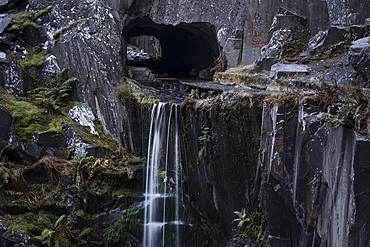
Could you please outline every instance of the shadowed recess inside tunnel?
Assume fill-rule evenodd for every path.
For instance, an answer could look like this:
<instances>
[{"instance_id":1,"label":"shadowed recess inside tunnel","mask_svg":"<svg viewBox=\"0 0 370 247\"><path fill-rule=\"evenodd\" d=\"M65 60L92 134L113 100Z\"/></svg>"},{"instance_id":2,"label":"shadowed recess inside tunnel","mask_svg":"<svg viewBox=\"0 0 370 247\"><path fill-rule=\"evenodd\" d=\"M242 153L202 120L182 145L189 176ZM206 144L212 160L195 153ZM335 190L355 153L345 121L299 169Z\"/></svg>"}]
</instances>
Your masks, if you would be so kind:
<instances>
[{"instance_id":1,"label":"shadowed recess inside tunnel","mask_svg":"<svg viewBox=\"0 0 370 247\"><path fill-rule=\"evenodd\" d=\"M190 23L181 23L175 26L171 25L157 24L152 21L149 17L144 17L131 20L124 29L122 35L122 48L124 56L123 59L124 64L141 67L146 67L151 70L156 74L160 74L167 73L172 76L187 77L191 71L195 71L214 66L214 58L218 57L220 50L217 40L215 28L211 24L202 22ZM158 53L155 59L129 59L127 52L128 42L146 37L153 40L154 47L157 42L157 47L161 49Z\"/></svg>"}]
</instances>

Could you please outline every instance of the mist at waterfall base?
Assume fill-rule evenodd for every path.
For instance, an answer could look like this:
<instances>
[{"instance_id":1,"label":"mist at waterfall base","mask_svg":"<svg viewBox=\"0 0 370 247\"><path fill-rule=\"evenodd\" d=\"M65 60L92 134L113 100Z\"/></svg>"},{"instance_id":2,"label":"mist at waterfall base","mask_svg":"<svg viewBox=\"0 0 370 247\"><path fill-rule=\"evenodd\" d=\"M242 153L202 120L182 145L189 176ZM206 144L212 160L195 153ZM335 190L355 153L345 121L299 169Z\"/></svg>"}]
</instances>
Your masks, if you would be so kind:
<instances>
[{"instance_id":1,"label":"mist at waterfall base","mask_svg":"<svg viewBox=\"0 0 370 247\"><path fill-rule=\"evenodd\" d=\"M180 144L178 104L156 103L152 109L148 145L148 149L145 180L145 203L143 225L143 234L142 243L144 247L171 246L190 246L186 242L192 239L189 235L193 231L189 212L190 204L184 198L184 176L186 173L182 164Z\"/></svg>"}]
</instances>

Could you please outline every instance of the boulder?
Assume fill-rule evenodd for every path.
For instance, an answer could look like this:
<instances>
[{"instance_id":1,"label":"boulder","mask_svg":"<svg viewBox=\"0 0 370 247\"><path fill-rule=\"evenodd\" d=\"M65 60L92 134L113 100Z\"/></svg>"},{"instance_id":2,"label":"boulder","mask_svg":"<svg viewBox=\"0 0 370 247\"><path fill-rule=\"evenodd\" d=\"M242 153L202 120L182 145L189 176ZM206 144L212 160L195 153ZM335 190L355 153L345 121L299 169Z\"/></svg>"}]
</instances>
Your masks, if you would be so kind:
<instances>
[{"instance_id":1,"label":"boulder","mask_svg":"<svg viewBox=\"0 0 370 247\"><path fill-rule=\"evenodd\" d=\"M271 34L276 31L283 28L288 28L292 31L292 35L294 36L300 33L302 30L307 31L307 19L304 17L297 15L297 14L282 7L279 7L279 9L277 13L274 17L273 22L269 31Z\"/></svg>"},{"instance_id":2,"label":"boulder","mask_svg":"<svg viewBox=\"0 0 370 247\"><path fill-rule=\"evenodd\" d=\"M66 136L66 140L68 147L72 147L70 148L72 149L74 154L73 155L75 156L80 154L81 155L86 152L87 147L91 146L85 141L71 128L67 128L65 131Z\"/></svg>"},{"instance_id":3,"label":"boulder","mask_svg":"<svg viewBox=\"0 0 370 247\"><path fill-rule=\"evenodd\" d=\"M10 57L5 53L0 51L0 63L9 64L10 62Z\"/></svg>"},{"instance_id":4,"label":"boulder","mask_svg":"<svg viewBox=\"0 0 370 247\"><path fill-rule=\"evenodd\" d=\"M59 66L55 56L51 54L45 58L45 62L42 65L41 69L42 77L45 78L51 77L54 78L57 74L61 72L61 70Z\"/></svg>"},{"instance_id":5,"label":"boulder","mask_svg":"<svg viewBox=\"0 0 370 247\"><path fill-rule=\"evenodd\" d=\"M90 133L93 134L98 134L94 127L94 123L95 117L92 111L92 110L87 103L83 103L72 108L67 114L71 117L73 121L83 126L90 127Z\"/></svg>"},{"instance_id":6,"label":"boulder","mask_svg":"<svg viewBox=\"0 0 370 247\"><path fill-rule=\"evenodd\" d=\"M31 163L35 162L40 159L46 155L46 150L45 146L38 144L32 141L29 141L28 143L28 147L26 151L26 153L32 157L33 158Z\"/></svg>"},{"instance_id":7,"label":"boulder","mask_svg":"<svg viewBox=\"0 0 370 247\"><path fill-rule=\"evenodd\" d=\"M19 247L34 246L38 245L39 247L40 243L39 241L32 238L28 235L27 234L16 231L14 232L13 230L6 228L1 220L0 223L0 237L1 235L0 244L2 246L7 246L9 247L14 246Z\"/></svg>"},{"instance_id":8,"label":"boulder","mask_svg":"<svg viewBox=\"0 0 370 247\"><path fill-rule=\"evenodd\" d=\"M86 150L88 154L87 156L92 156L98 158L110 157L114 152L108 148L107 148L103 146L91 146L86 149Z\"/></svg>"},{"instance_id":9,"label":"boulder","mask_svg":"<svg viewBox=\"0 0 370 247\"><path fill-rule=\"evenodd\" d=\"M25 92L28 90L27 86L28 86L26 81L24 79L24 74L20 68L16 63L16 62L11 59L7 56L4 57L4 53L0 54L0 61L4 61L0 63L0 86L1 86L9 93L16 96L24 96Z\"/></svg>"},{"instance_id":10,"label":"boulder","mask_svg":"<svg viewBox=\"0 0 370 247\"><path fill-rule=\"evenodd\" d=\"M291 31L292 30L283 28L274 32L269 42L266 46L263 46L261 50L261 54L255 63L254 67L254 71L259 72L263 70L270 70L271 66L275 63L278 57L280 47L286 42L288 38L291 33Z\"/></svg>"},{"instance_id":11,"label":"boulder","mask_svg":"<svg viewBox=\"0 0 370 247\"><path fill-rule=\"evenodd\" d=\"M40 145L51 147L55 147L56 145L56 137L59 135L55 132L50 132L42 131L44 132L37 131L35 131L31 134L33 134L32 141Z\"/></svg>"},{"instance_id":12,"label":"boulder","mask_svg":"<svg viewBox=\"0 0 370 247\"><path fill-rule=\"evenodd\" d=\"M310 32L311 36L321 31L327 30L330 26L329 14L328 5L326 1L318 0L309 0L311 1L307 1L308 6L307 11L308 9L308 28Z\"/></svg>"},{"instance_id":13,"label":"boulder","mask_svg":"<svg viewBox=\"0 0 370 247\"><path fill-rule=\"evenodd\" d=\"M367 80L370 80L370 42L369 44L370 38L368 37L357 40L355 41L354 41L350 47L348 53L348 60L357 72L367 78Z\"/></svg>"},{"instance_id":14,"label":"boulder","mask_svg":"<svg viewBox=\"0 0 370 247\"><path fill-rule=\"evenodd\" d=\"M271 66L276 63L279 54L279 50L284 44L288 39L295 40L299 40L303 42L307 42L308 36L307 23L307 19L296 14L282 7L280 7L277 13L274 17L269 33L273 33L268 44L262 47L260 55L255 63L254 69L257 73L263 70L270 70Z\"/></svg>"},{"instance_id":15,"label":"boulder","mask_svg":"<svg viewBox=\"0 0 370 247\"><path fill-rule=\"evenodd\" d=\"M335 26L331 26L328 31L326 38L325 36L325 41L323 42L322 47L324 49L328 47L330 45L335 43L339 41L343 41L345 38L344 36L348 31L346 27Z\"/></svg>"},{"instance_id":16,"label":"boulder","mask_svg":"<svg viewBox=\"0 0 370 247\"><path fill-rule=\"evenodd\" d=\"M278 63L271 66L270 77L272 79L277 79L278 77L285 76L291 76L308 74L309 72L309 67L306 65L292 64L288 64Z\"/></svg>"},{"instance_id":17,"label":"boulder","mask_svg":"<svg viewBox=\"0 0 370 247\"><path fill-rule=\"evenodd\" d=\"M154 76L150 70L149 69L145 67L141 67L129 66L129 69L132 73L134 81L135 80L144 83L149 83L153 82Z\"/></svg>"},{"instance_id":18,"label":"boulder","mask_svg":"<svg viewBox=\"0 0 370 247\"><path fill-rule=\"evenodd\" d=\"M2 34L12 21L12 18L7 16L6 17L0 18L0 34Z\"/></svg>"},{"instance_id":19,"label":"boulder","mask_svg":"<svg viewBox=\"0 0 370 247\"><path fill-rule=\"evenodd\" d=\"M303 42L307 42L308 36L307 23L307 19L296 14L282 7L280 7L277 14L274 17L269 33L273 34L268 44L262 47L260 56L258 58L255 64L254 69L257 73L263 70L270 70L272 64L276 63L279 54L279 50L284 44L288 39L295 40L299 40Z\"/></svg>"},{"instance_id":20,"label":"boulder","mask_svg":"<svg viewBox=\"0 0 370 247\"><path fill-rule=\"evenodd\" d=\"M62 159L66 159L66 158L60 150L55 147L50 147L46 149L45 153L46 155L56 157Z\"/></svg>"},{"instance_id":21,"label":"boulder","mask_svg":"<svg viewBox=\"0 0 370 247\"><path fill-rule=\"evenodd\" d=\"M322 46L328 33L328 30L324 30L326 31L319 31L317 34L310 38L307 47L300 55L301 56L307 56L314 52L317 48Z\"/></svg>"},{"instance_id":22,"label":"boulder","mask_svg":"<svg viewBox=\"0 0 370 247\"><path fill-rule=\"evenodd\" d=\"M224 50L224 55L227 61L228 67L235 67L240 63L241 59L243 42L243 38L244 32L240 29L236 29L228 39L227 39Z\"/></svg>"},{"instance_id":23,"label":"boulder","mask_svg":"<svg viewBox=\"0 0 370 247\"><path fill-rule=\"evenodd\" d=\"M328 30L324 31L320 31L314 36L309 40L307 49L306 49L299 55L302 56L306 56L311 54L311 55L323 52L327 49L329 48L329 46L334 44L340 41L344 41L345 39L345 34L347 34L349 30L345 27L331 26ZM361 34L361 29L359 29L355 26L353 26L352 29L355 33Z\"/></svg>"}]
</instances>

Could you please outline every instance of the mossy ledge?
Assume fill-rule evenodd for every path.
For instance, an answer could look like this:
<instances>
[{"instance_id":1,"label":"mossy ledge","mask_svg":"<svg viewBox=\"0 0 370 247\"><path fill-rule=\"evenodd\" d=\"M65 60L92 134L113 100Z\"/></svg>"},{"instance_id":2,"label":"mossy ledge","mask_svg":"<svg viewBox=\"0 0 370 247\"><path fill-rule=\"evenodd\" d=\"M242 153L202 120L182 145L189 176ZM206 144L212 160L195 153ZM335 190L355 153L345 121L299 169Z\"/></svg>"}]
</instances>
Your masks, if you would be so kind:
<instances>
[{"instance_id":1,"label":"mossy ledge","mask_svg":"<svg viewBox=\"0 0 370 247\"><path fill-rule=\"evenodd\" d=\"M57 40L62 33L73 26L81 24L82 25L84 25L87 20L87 18L81 18L83 19L79 19L72 22L67 25L62 27L55 32L54 32L53 36L54 40Z\"/></svg>"},{"instance_id":2,"label":"mossy ledge","mask_svg":"<svg viewBox=\"0 0 370 247\"><path fill-rule=\"evenodd\" d=\"M39 11L23 11L9 16L13 19L11 27L10 26L9 31L15 30L19 30L24 29L31 25L35 26L37 28L41 28L42 26L35 23L36 20L41 16L49 12L52 8L52 6L48 6L48 7Z\"/></svg>"}]
</instances>

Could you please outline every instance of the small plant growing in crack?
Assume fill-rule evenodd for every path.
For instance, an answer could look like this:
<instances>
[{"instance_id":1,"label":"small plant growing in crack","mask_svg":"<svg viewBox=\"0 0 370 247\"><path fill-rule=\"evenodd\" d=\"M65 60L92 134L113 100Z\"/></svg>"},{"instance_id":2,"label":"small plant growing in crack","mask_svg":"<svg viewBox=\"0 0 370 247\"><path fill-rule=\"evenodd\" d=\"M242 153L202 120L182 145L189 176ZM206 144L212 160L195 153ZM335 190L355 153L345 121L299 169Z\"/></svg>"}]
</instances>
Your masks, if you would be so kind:
<instances>
[{"instance_id":1,"label":"small plant growing in crack","mask_svg":"<svg viewBox=\"0 0 370 247\"><path fill-rule=\"evenodd\" d=\"M205 126L203 126L202 129L201 134L198 138L199 143L200 141L201 147L201 148L199 152L198 153L198 158L197 162L199 163L199 162L203 157L207 144L209 141L211 137L212 136L216 134L210 132L210 128Z\"/></svg>"}]
</instances>

